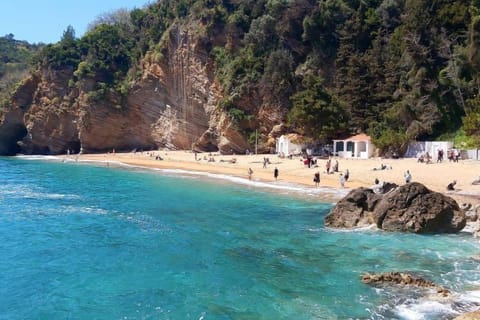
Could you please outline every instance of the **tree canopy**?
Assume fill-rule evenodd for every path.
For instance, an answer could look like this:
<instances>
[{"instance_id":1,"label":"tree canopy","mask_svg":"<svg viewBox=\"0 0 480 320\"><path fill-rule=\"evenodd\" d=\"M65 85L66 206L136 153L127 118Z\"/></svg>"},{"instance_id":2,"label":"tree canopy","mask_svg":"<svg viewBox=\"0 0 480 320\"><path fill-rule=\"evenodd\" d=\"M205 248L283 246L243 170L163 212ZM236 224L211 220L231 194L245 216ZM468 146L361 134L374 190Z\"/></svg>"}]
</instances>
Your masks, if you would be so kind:
<instances>
[{"instance_id":1,"label":"tree canopy","mask_svg":"<svg viewBox=\"0 0 480 320\"><path fill-rule=\"evenodd\" d=\"M473 137L480 136L480 8L480 1L466 0L260 0L172 0L159 1L141 9L114 11L98 17L83 37L76 39L74 29L68 26L60 42L45 47L37 60L55 69L70 68L72 72L72 85L79 85L85 78L95 78L99 84L94 90L115 90L122 93L129 91L126 82L135 80L141 59L152 53L160 59L171 24L187 25L195 22L207 55L215 67L213 71L223 90L224 97L219 106L236 115L253 116L256 111L243 103L246 97L256 97L258 104L272 104L284 110L290 130L302 133L314 139L328 140L338 136L362 132L370 133L375 141L383 150L404 148L406 142L415 139L434 139L447 132L461 131ZM0 76L9 62L1 54L11 49L12 38L0 38ZM17 58L24 61L30 58L16 43Z\"/></svg>"}]
</instances>

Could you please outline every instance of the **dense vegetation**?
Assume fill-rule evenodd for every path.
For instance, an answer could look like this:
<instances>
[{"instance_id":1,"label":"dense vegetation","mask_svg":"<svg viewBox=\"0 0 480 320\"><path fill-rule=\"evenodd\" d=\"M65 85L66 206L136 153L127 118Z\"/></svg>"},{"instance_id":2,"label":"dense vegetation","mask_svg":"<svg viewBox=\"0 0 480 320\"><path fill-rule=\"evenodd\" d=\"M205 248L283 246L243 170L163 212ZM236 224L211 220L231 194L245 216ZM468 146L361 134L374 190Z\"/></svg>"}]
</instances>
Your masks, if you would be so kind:
<instances>
[{"instance_id":1,"label":"dense vegetation","mask_svg":"<svg viewBox=\"0 0 480 320\"><path fill-rule=\"evenodd\" d=\"M28 74L32 67L33 57L40 49L42 45L32 45L25 41L15 40L13 33L0 37L0 108L6 105L8 97L12 92L17 84Z\"/></svg>"},{"instance_id":2,"label":"dense vegetation","mask_svg":"<svg viewBox=\"0 0 480 320\"><path fill-rule=\"evenodd\" d=\"M77 39L73 29L67 28L61 42L45 47L38 59L54 68L72 68L71 86L81 86L84 79L96 79L96 84L92 91L92 98L102 98L109 92L124 94L128 92L130 82L138 77L140 60L148 55L161 62L165 40L173 23L199 23L205 49L215 64L215 75L223 87L225 97L220 104L235 120L251 119L255 111L242 105L245 96L262 97L260 103L278 106L286 110L288 123L292 130L315 140L328 140L333 137L366 131L383 151L401 151L409 141L416 139L434 139L446 134L464 136L474 145L480 142L480 0L161 0L144 8L131 11L120 10L98 18L82 38Z\"/></svg>"}]
</instances>

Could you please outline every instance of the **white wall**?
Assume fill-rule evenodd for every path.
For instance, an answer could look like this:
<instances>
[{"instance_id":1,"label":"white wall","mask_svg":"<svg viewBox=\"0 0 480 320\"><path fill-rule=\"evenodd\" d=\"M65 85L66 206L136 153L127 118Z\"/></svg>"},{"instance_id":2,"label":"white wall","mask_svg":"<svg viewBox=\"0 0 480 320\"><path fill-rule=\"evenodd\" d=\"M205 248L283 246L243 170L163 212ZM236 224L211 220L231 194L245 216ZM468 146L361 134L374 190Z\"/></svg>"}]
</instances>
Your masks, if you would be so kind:
<instances>
[{"instance_id":1,"label":"white wall","mask_svg":"<svg viewBox=\"0 0 480 320\"><path fill-rule=\"evenodd\" d=\"M303 145L293 143L286 137L282 135L281 137L277 139L276 146L276 153L278 154L282 154L286 156L297 153L302 151Z\"/></svg>"},{"instance_id":2,"label":"white wall","mask_svg":"<svg viewBox=\"0 0 480 320\"><path fill-rule=\"evenodd\" d=\"M445 141L426 141L425 144L425 151L429 153L432 158L433 159L437 159L438 151L439 150L443 150L444 152L444 159L448 158L447 157L447 151L452 148L453 148L453 142Z\"/></svg>"}]
</instances>

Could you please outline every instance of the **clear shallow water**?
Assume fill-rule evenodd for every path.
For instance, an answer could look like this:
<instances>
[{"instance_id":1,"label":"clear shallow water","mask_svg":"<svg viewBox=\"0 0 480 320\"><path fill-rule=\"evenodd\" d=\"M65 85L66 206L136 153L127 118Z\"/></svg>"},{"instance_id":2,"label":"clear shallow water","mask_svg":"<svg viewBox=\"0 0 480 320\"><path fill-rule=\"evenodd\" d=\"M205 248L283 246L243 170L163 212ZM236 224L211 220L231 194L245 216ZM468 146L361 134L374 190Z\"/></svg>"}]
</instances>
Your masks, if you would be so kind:
<instances>
[{"instance_id":1,"label":"clear shallow water","mask_svg":"<svg viewBox=\"0 0 480 320\"><path fill-rule=\"evenodd\" d=\"M480 266L472 257L480 252L480 244L469 235L423 236L373 231L340 232L324 229L323 220L331 205L297 193L289 197L246 185L238 185L191 176L177 176L155 172L67 163L0 158L0 319L393 319L449 319L480 304ZM426 293L411 289L373 288L360 283L360 275L367 271L411 271L455 291L454 299L439 302L426 297Z\"/></svg>"}]
</instances>

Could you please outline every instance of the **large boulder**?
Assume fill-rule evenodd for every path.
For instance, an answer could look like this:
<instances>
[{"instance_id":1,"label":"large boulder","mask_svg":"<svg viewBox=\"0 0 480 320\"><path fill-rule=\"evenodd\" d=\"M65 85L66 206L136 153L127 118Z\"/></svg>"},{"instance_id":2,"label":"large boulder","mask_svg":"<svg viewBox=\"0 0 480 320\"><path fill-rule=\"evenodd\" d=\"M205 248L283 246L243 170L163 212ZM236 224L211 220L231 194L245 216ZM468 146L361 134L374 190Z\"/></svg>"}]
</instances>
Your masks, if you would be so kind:
<instances>
[{"instance_id":1,"label":"large boulder","mask_svg":"<svg viewBox=\"0 0 480 320\"><path fill-rule=\"evenodd\" d=\"M375 194L371 189L365 188L354 189L342 199L336 205L325 219L325 226L335 228L352 228L374 223L378 228L388 231L398 231L420 233L451 233L461 231L466 226L466 215L459 207L455 200L438 192L433 192L420 183L413 182L396 188L384 195Z\"/></svg>"},{"instance_id":2,"label":"large boulder","mask_svg":"<svg viewBox=\"0 0 480 320\"><path fill-rule=\"evenodd\" d=\"M398 231L420 233L453 233L462 230L466 224L466 217L454 199L437 192L433 192L420 183L414 182L402 186L385 195L375 208L373 216L378 227L387 231Z\"/></svg>"},{"instance_id":3,"label":"large boulder","mask_svg":"<svg viewBox=\"0 0 480 320\"><path fill-rule=\"evenodd\" d=\"M341 200L340 200L325 219L325 225L334 228L352 228L370 225L375 222L372 219L372 212L377 203L381 200L382 196L375 193L372 189L365 188L358 188L351 191Z\"/></svg>"}]
</instances>

